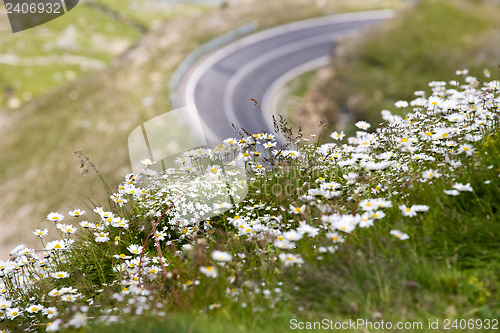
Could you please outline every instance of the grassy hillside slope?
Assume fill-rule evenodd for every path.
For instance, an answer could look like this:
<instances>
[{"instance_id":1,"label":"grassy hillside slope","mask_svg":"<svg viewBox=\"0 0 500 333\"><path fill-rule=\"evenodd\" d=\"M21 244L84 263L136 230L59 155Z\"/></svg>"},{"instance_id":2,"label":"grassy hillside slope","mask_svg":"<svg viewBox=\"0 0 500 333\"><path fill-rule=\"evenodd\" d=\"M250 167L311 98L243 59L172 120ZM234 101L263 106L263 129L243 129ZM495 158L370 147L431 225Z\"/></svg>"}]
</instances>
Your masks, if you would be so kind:
<instances>
[{"instance_id":1,"label":"grassy hillside slope","mask_svg":"<svg viewBox=\"0 0 500 333\"><path fill-rule=\"evenodd\" d=\"M258 21L261 29L294 20L349 10L381 8L379 4L363 1L319 1L313 5L308 1L272 1L254 0L204 13L200 11L161 23L161 13L155 14L158 22L150 26L151 31L139 39L137 32L83 5L62 17L68 25L57 19L46 27L16 34L9 43L11 52L17 52L20 57L43 50L42 44L31 45L28 41L41 39L50 45L67 31L69 24L78 24L78 39L87 42L93 38L84 31L96 31L104 39L100 43L104 55L96 60L110 64L98 71L81 72L73 68L74 73L79 79L67 80L67 65L59 62L50 65L46 72L38 73L35 67L32 78L23 79L16 98L22 100L25 91L34 97L16 109L4 108L0 110L0 147L2 151L0 174L0 220L3 225L16 225L5 229L1 236L2 257L6 257L9 250L21 241L30 243L36 241L19 235L19 231L44 226L43 218L52 210L84 209L93 202L105 202L107 196L98 177L93 172L81 177L80 161L73 152L79 148L93 161L110 187L117 184L130 169L128 157L127 138L131 130L146 120L170 110L166 86L175 68L193 49L212 38L252 21ZM113 40L124 37L132 45L117 57L111 57L108 52ZM20 68L1 65L5 80L0 82L12 82L11 76ZM82 44L82 55L89 56L98 50L92 45ZM53 84L51 78L57 72L64 82ZM105 28L115 26L115 35ZM97 27L87 27L94 22Z\"/></svg>"},{"instance_id":2,"label":"grassy hillside slope","mask_svg":"<svg viewBox=\"0 0 500 333\"><path fill-rule=\"evenodd\" d=\"M302 105L291 111L291 116L297 124L303 124L310 132L317 131L318 119L326 119L331 130L345 128L346 124L343 114L350 118L349 127L358 119L363 119L375 124L380 120L380 110L391 108L398 99L410 100L415 90L420 89L433 80L452 80L456 70L466 68L478 74L487 66L495 76L499 74L500 56L497 45L500 38L500 1L452 0L422 0L411 6L404 12L400 12L394 20L385 22L367 32L358 38L341 42L338 47L329 67L317 74L315 81L304 98ZM308 119L314 119L314 123L308 123Z\"/></svg>"},{"instance_id":3,"label":"grassy hillside slope","mask_svg":"<svg viewBox=\"0 0 500 333\"><path fill-rule=\"evenodd\" d=\"M469 76L458 83L436 85L404 108L405 119L386 112L384 124L367 133L367 124L359 121L357 135L320 145L309 138L296 139L283 151L271 135L255 133L238 142L227 140L219 149L189 158L198 151L186 152L186 159L177 170L159 174L148 170L148 181L128 177L116 191L116 204L74 216L52 213L47 222L58 225L60 240L47 243L44 230L40 235L46 253L18 246L10 262L1 262L0 290L7 333L15 330L85 332L281 332L312 328L351 332L440 332L450 330L461 332L492 332L499 326L500 261L498 235L500 216L497 203L500 192L500 82ZM185 220L181 212L214 211L226 207L210 220ZM233 192L245 183L249 190L241 202L228 200L226 183ZM215 166L226 165L234 157L246 166L221 172ZM238 183L230 175L247 175ZM281 126L281 134L289 133L287 126Z\"/></svg>"}]
</instances>

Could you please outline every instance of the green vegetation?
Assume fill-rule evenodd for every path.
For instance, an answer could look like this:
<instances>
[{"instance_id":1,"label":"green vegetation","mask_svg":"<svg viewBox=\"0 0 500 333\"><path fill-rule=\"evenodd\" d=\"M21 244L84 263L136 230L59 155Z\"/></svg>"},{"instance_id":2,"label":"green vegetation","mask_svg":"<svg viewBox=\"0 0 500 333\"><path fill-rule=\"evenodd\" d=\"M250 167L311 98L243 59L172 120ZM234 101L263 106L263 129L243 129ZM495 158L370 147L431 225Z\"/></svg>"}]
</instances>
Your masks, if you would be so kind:
<instances>
[{"instance_id":1,"label":"green vegetation","mask_svg":"<svg viewBox=\"0 0 500 333\"><path fill-rule=\"evenodd\" d=\"M329 124L330 129L339 129L339 112L350 113L357 119L363 119L373 124L380 122L380 110L393 108L394 101L413 99L412 93L434 80L451 80L455 71L464 68L479 73L487 67L497 74L496 65L500 64L496 44L500 37L500 29L498 22L500 11L499 6L492 6L489 1L464 0L422 0L402 11L398 12L395 18L371 29L358 38L345 41L338 46L339 50L332 61L325 80L325 74L313 85L305 104L309 113L320 112Z\"/></svg>"},{"instance_id":2,"label":"green vegetation","mask_svg":"<svg viewBox=\"0 0 500 333\"><path fill-rule=\"evenodd\" d=\"M1 286L5 328L12 330L19 327L33 331L57 330L99 332L165 332L181 331L194 332L282 332L312 321L334 326L355 320L357 327L347 326L345 332L358 332L378 324L382 332L405 331L394 327L400 323L413 326L407 330L432 331L446 326L463 331L486 332L497 326L500 313L499 246L496 233L500 224L500 214L496 205L500 191L499 80L483 83L469 75L458 84L436 83L429 98L417 98L404 118L385 112L386 124L371 132L361 131L341 145L330 143L322 145L293 134L283 118L275 123L277 130L290 144L280 148L272 134L258 133L238 139L227 139L219 148L190 150L178 159L178 169L157 173L151 161L143 160L146 170L140 175L127 175L107 208L95 207L92 212L70 211L69 216L51 212L46 219L54 223L61 240L46 242L47 230L37 230L46 253L19 246L12 252L13 260L2 263ZM361 120L356 126L367 131L369 125ZM437 322L438 328L429 328L429 321ZM201 214L199 221L188 213ZM227 164L235 159L241 163Z\"/></svg>"},{"instance_id":3,"label":"green vegetation","mask_svg":"<svg viewBox=\"0 0 500 333\"><path fill-rule=\"evenodd\" d=\"M2 42L0 46L0 65L2 69L0 75L0 107L15 107L91 72L104 68L118 55L124 52L146 32L163 21L202 13L208 9L199 6L180 4L157 4L153 1L146 1L139 3L132 1L100 0L80 3L77 9L42 26L30 29L14 34L10 30L7 20L1 25L0 36ZM5 11L3 3L0 10Z\"/></svg>"},{"instance_id":4,"label":"green vegetation","mask_svg":"<svg viewBox=\"0 0 500 333\"><path fill-rule=\"evenodd\" d=\"M11 33L8 26L2 26L0 53L13 53L24 65L16 66L0 64L0 89L14 88L13 95L21 105L18 109L5 108L7 97L4 91L0 91L0 145L2 152L0 159L0 191L4 194L0 203L0 220L4 223L14 223L21 228L37 227L42 223L38 217L44 216L52 210L68 210L81 206L82 198L89 207L108 198L98 178L93 175L80 176L79 161L73 154L78 148L92 159L111 186L116 186L130 169L127 147L127 137L136 126L171 109L166 86L176 68L189 53L206 41L253 21L257 21L261 29L292 21L341 11L380 8L381 4L373 4L369 1L328 0L324 6L313 6L301 0L288 0L272 1L256 0L250 3L219 9L193 8L182 11L182 6L173 11L161 10L150 12L146 17L155 17L147 27L151 30L143 35L126 21L119 20L91 6L91 2L83 3L67 14L43 26L15 34ZM35 239L26 239L13 228L7 228L0 241L4 259L10 249L21 241L34 245ZM84 68L60 60L66 53L102 63L103 69ZM56 41L71 31L74 26L78 50L66 50L66 42L56 48ZM132 5L139 6L136 0L125 1L101 2L116 10L121 5L127 15ZM40 57L47 65L33 66L28 60L34 57ZM126 50L121 52L114 45L125 45ZM397 4L398 0L392 0L387 5Z\"/></svg>"},{"instance_id":5,"label":"green vegetation","mask_svg":"<svg viewBox=\"0 0 500 333\"><path fill-rule=\"evenodd\" d=\"M0 188L5 194L1 213L26 207L7 222L22 222L42 217L51 210L70 211L75 217L53 213L48 216L52 228L35 249L18 246L9 262L0 261L0 329L10 332L25 331L42 332L60 327L69 332L289 332L293 318L300 322L366 320L371 322L422 323L422 329L379 329L383 332L441 331L450 319L449 328L459 331L489 332L500 314L500 261L498 235L500 216L498 209L500 162L499 80L484 84L468 74L453 76L456 68L476 68L469 73L480 78L484 66L464 63L441 76L429 75L429 80L456 79L461 84L434 83L430 94L427 82L413 86L414 76L402 70L398 77L397 97L384 106L385 94L378 107L392 109L395 100L405 97L415 105L397 111L405 116L404 120L385 113L386 124L368 133L366 123L357 123L358 133L353 137L326 146L291 133L284 121L276 124L292 144L279 150L272 135L260 134L225 141L222 154L202 150L200 159L189 157L190 163L180 163L179 175L191 166L208 180L203 185L228 182L216 167L238 155L247 173L248 194L241 203L216 201L207 210L226 207L220 214L205 221L184 223L170 205L177 199L175 174L157 178L151 170L148 183L129 174L120 186L128 166L126 150L108 147L124 147L129 130L167 109L163 76L168 77L192 46L244 21L235 14L233 24L211 31L193 31L195 22L204 29L214 17L190 18L152 32L108 68L71 82L38 98L15 111L1 110L11 126L3 128L0 140L3 150ZM181 196L180 204L201 203L213 197L216 191L199 191L194 185L189 196ZM83 147L101 174L97 176L83 154L71 162L73 149ZM376 62L391 74L393 62L383 62L385 49L379 49ZM94 186L87 200L67 199L77 192L88 193L89 184ZM80 160L84 169L91 169L87 178L75 178ZM101 175L116 192L110 196L99 180ZM248 20L264 15L259 11L242 13ZM409 88L426 91L421 99L413 95ZM434 2L436 9L449 7L452 2ZM439 321L439 329L429 330L428 321ZM323 128L320 142L328 141L329 131ZM305 85L297 84L292 91L299 95ZM15 232L23 241L31 232ZM78 207L88 211L80 217L74 209ZM363 327L344 332L372 331ZM179 34L187 39L181 46ZM302 17L313 14L301 11ZM479 1L477 10L484 9Z\"/></svg>"}]
</instances>

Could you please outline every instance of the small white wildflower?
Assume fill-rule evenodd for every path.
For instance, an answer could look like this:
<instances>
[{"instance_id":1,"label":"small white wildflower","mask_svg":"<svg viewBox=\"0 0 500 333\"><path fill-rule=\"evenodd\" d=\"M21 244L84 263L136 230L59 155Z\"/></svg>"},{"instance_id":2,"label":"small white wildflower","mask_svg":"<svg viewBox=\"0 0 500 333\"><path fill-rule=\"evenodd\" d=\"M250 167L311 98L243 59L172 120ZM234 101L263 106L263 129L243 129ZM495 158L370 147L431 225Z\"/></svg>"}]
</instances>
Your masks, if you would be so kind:
<instances>
[{"instance_id":1,"label":"small white wildflower","mask_svg":"<svg viewBox=\"0 0 500 333\"><path fill-rule=\"evenodd\" d=\"M366 130L372 126L367 122L363 121L359 121L355 123L355 126L361 129Z\"/></svg>"},{"instance_id":2,"label":"small white wildflower","mask_svg":"<svg viewBox=\"0 0 500 333\"><path fill-rule=\"evenodd\" d=\"M96 225L93 223L86 221L82 221L78 224L81 226L86 229L92 229L96 228Z\"/></svg>"},{"instance_id":3,"label":"small white wildflower","mask_svg":"<svg viewBox=\"0 0 500 333\"><path fill-rule=\"evenodd\" d=\"M401 240L405 240L409 238L409 236L405 233L404 233L399 230L392 230L391 229L390 234L393 235Z\"/></svg>"},{"instance_id":4,"label":"small white wildflower","mask_svg":"<svg viewBox=\"0 0 500 333\"><path fill-rule=\"evenodd\" d=\"M70 275L66 272L64 271L61 271L57 272L51 273L51 276L57 279L60 279L68 277Z\"/></svg>"},{"instance_id":5,"label":"small white wildflower","mask_svg":"<svg viewBox=\"0 0 500 333\"><path fill-rule=\"evenodd\" d=\"M204 267L206 266L201 266L200 268L200 272L204 274L209 277L216 278L218 274L217 271L217 270L214 266L210 266Z\"/></svg>"},{"instance_id":6,"label":"small white wildflower","mask_svg":"<svg viewBox=\"0 0 500 333\"><path fill-rule=\"evenodd\" d=\"M76 313L67 324L70 327L79 328L85 326L87 323L87 315L84 313Z\"/></svg>"},{"instance_id":7,"label":"small white wildflower","mask_svg":"<svg viewBox=\"0 0 500 333\"><path fill-rule=\"evenodd\" d=\"M344 238L337 232L330 232L326 234L326 237L332 241L332 242L337 243L342 243L344 242Z\"/></svg>"},{"instance_id":8,"label":"small white wildflower","mask_svg":"<svg viewBox=\"0 0 500 333\"><path fill-rule=\"evenodd\" d=\"M232 260L232 256L227 252L222 251L214 250L211 255L213 259L219 261L228 262Z\"/></svg>"},{"instance_id":9,"label":"small white wildflower","mask_svg":"<svg viewBox=\"0 0 500 333\"><path fill-rule=\"evenodd\" d=\"M94 233L95 237L96 237L95 240L97 242L105 242L109 240L109 232L101 232L99 233Z\"/></svg>"},{"instance_id":10,"label":"small white wildflower","mask_svg":"<svg viewBox=\"0 0 500 333\"><path fill-rule=\"evenodd\" d=\"M46 332L59 332L61 329L62 320L61 319L57 319L52 322L49 322L46 327Z\"/></svg>"},{"instance_id":11,"label":"small white wildflower","mask_svg":"<svg viewBox=\"0 0 500 333\"><path fill-rule=\"evenodd\" d=\"M14 308L7 309L6 313L5 314L7 318L12 320L21 314L22 312L18 307L14 307Z\"/></svg>"},{"instance_id":12,"label":"small white wildflower","mask_svg":"<svg viewBox=\"0 0 500 333\"><path fill-rule=\"evenodd\" d=\"M417 214L417 212L411 207L407 207L407 206L403 204L404 205L400 205L399 207L403 215L403 216L412 217L416 216Z\"/></svg>"},{"instance_id":13,"label":"small white wildflower","mask_svg":"<svg viewBox=\"0 0 500 333\"><path fill-rule=\"evenodd\" d=\"M75 217L79 217L84 214L85 214L85 211L83 211L79 209L76 209L72 211L69 211L69 215Z\"/></svg>"},{"instance_id":14,"label":"small white wildflower","mask_svg":"<svg viewBox=\"0 0 500 333\"><path fill-rule=\"evenodd\" d=\"M140 254L142 252L143 248L144 247L134 244L132 244L127 247L127 250L133 254Z\"/></svg>"},{"instance_id":15,"label":"small white wildflower","mask_svg":"<svg viewBox=\"0 0 500 333\"><path fill-rule=\"evenodd\" d=\"M149 159L146 159L139 161L142 162L140 163L146 166L150 166L156 164L156 162L154 162Z\"/></svg>"},{"instance_id":16,"label":"small white wildflower","mask_svg":"<svg viewBox=\"0 0 500 333\"><path fill-rule=\"evenodd\" d=\"M301 207L296 207L290 204L289 208L290 208L289 212L293 214L299 214L304 212L306 207L305 205L299 206Z\"/></svg>"},{"instance_id":17,"label":"small white wildflower","mask_svg":"<svg viewBox=\"0 0 500 333\"><path fill-rule=\"evenodd\" d=\"M468 156L472 156L474 154L475 150L471 145L467 144L463 144L459 146L458 154L459 153L464 153Z\"/></svg>"},{"instance_id":18,"label":"small white wildflower","mask_svg":"<svg viewBox=\"0 0 500 333\"><path fill-rule=\"evenodd\" d=\"M470 184L470 183L465 184L465 185L460 183L456 183L453 187L455 189L462 192L465 191L473 192L473 189Z\"/></svg>"},{"instance_id":19,"label":"small white wildflower","mask_svg":"<svg viewBox=\"0 0 500 333\"><path fill-rule=\"evenodd\" d=\"M34 304L36 305L32 305L28 307L27 307L26 311L29 313L36 313L43 310L44 307L43 306L39 304Z\"/></svg>"},{"instance_id":20,"label":"small white wildflower","mask_svg":"<svg viewBox=\"0 0 500 333\"><path fill-rule=\"evenodd\" d=\"M459 195L461 193L457 190L444 190L444 193L448 195L455 196Z\"/></svg>"},{"instance_id":21,"label":"small white wildflower","mask_svg":"<svg viewBox=\"0 0 500 333\"><path fill-rule=\"evenodd\" d=\"M42 313L49 319L56 317L58 315L58 311L56 307L48 307L43 309Z\"/></svg>"},{"instance_id":22,"label":"small white wildflower","mask_svg":"<svg viewBox=\"0 0 500 333\"><path fill-rule=\"evenodd\" d=\"M47 215L47 220L55 222L60 222L64 220L64 216L62 214L55 212L51 212L51 213Z\"/></svg>"},{"instance_id":23,"label":"small white wildflower","mask_svg":"<svg viewBox=\"0 0 500 333\"><path fill-rule=\"evenodd\" d=\"M49 251L54 250L65 250L67 246L67 244L62 240L57 240L47 243L46 249Z\"/></svg>"},{"instance_id":24,"label":"small white wildflower","mask_svg":"<svg viewBox=\"0 0 500 333\"><path fill-rule=\"evenodd\" d=\"M345 136L344 132L342 130L339 134L337 131L333 131L335 132L331 133L330 137L335 140L342 140Z\"/></svg>"},{"instance_id":25,"label":"small white wildflower","mask_svg":"<svg viewBox=\"0 0 500 333\"><path fill-rule=\"evenodd\" d=\"M34 234L41 238L45 237L48 233L48 229L47 228L43 229L45 230L37 229L32 233Z\"/></svg>"},{"instance_id":26,"label":"small white wildflower","mask_svg":"<svg viewBox=\"0 0 500 333\"><path fill-rule=\"evenodd\" d=\"M301 239L303 235L295 230L290 230L285 232L284 231L283 236L284 238L289 241L297 241Z\"/></svg>"},{"instance_id":27,"label":"small white wildflower","mask_svg":"<svg viewBox=\"0 0 500 333\"><path fill-rule=\"evenodd\" d=\"M425 171L422 174L422 178L425 179L439 178L442 175L436 170L430 169Z\"/></svg>"},{"instance_id":28,"label":"small white wildflower","mask_svg":"<svg viewBox=\"0 0 500 333\"><path fill-rule=\"evenodd\" d=\"M279 256L279 259L283 262L285 266L296 264L300 265L300 264L304 263L304 261L301 257L300 255L296 254L285 253L281 253Z\"/></svg>"},{"instance_id":29,"label":"small white wildflower","mask_svg":"<svg viewBox=\"0 0 500 333\"><path fill-rule=\"evenodd\" d=\"M408 102L403 100L400 100L396 102L395 105L396 108L405 108L409 106L409 103Z\"/></svg>"}]
</instances>

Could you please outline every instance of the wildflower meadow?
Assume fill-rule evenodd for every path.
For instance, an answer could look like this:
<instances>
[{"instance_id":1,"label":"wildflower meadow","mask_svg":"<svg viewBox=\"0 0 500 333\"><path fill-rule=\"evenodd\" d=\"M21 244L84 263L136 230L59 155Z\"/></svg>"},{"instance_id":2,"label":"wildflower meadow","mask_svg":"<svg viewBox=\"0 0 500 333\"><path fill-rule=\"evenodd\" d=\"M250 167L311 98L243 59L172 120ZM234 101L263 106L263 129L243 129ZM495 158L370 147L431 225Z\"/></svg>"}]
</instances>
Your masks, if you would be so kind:
<instances>
[{"instance_id":1,"label":"wildflower meadow","mask_svg":"<svg viewBox=\"0 0 500 333\"><path fill-rule=\"evenodd\" d=\"M470 319L468 329L482 330L497 325L500 318L499 289L499 204L500 140L499 127L500 81L490 79L489 70L479 79L460 69L454 82L432 81L410 101L397 101L393 111L383 109L381 125L357 121L355 134L349 137L343 132L326 133L321 126L317 135L306 137L292 131L284 118L274 118L274 133L249 133L242 129L216 147L188 150L176 159L177 168L163 168L160 161L143 160L144 170L138 174L126 174L123 183L109 194L109 202L65 212L51 212L41 228L32 232L41 240L38 249L20 245L13 249L9 261L0 262L0 332L28 332L199 331L288 331L292 322L318 321L326 317L339 321L360 318L423 322L426 329L428 320ZM57 232L48 232L51 224Z\"/></svg>"}]
</instances>

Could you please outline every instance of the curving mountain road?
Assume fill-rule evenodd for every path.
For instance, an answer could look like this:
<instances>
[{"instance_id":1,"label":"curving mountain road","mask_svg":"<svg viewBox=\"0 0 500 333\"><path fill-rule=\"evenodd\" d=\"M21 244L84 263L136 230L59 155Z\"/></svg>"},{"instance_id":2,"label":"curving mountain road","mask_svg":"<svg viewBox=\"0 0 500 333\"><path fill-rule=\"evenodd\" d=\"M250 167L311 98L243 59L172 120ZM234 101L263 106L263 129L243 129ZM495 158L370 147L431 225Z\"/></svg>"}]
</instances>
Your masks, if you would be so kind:
<instances>
[{"instance_id":1,"label":"curving mountain road","mask_svg":"<svg viewBox=\"0 0 500 333\"><path fill-rule=\"evenodd\" d=\"M240 126L253 133L267 130L272 132L271 115L274 111L272 95L290 79L306 71L321 67L327 64L336 40L340 37L359 32L362 29L393 16L393 11L371 11L336 15L291 23L268 30L257 33L232 43L203 58L194 65L181 81L178 91L181 106L195 104L201 119L209 146L236 134L230 123ZM250 97L256 99L261 105L265 113L263 116L249 101Z\"/></svg>"}]
</instances>

